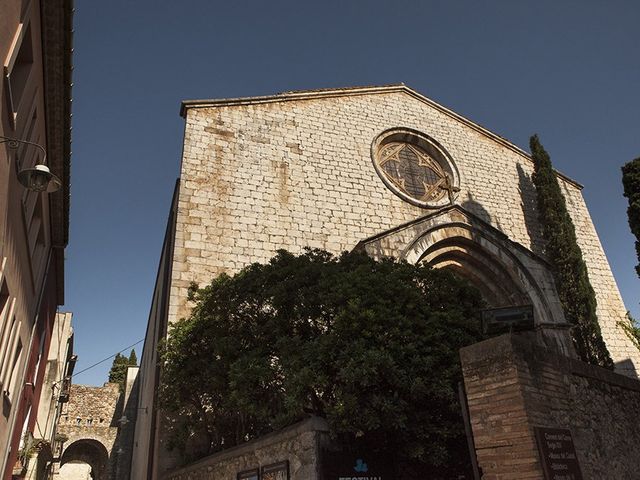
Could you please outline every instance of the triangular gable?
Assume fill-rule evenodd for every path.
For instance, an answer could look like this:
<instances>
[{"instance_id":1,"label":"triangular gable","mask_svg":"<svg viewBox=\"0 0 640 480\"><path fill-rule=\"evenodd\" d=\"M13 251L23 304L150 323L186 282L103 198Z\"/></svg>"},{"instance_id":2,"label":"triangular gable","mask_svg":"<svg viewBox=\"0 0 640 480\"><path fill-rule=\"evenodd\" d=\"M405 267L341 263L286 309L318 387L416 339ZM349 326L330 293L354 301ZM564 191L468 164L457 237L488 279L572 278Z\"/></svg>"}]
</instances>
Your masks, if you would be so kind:
<instances>
[{"instance_id":1,"label":"triangular gable","mask_svg":"<svg viewBox=\"0 0 640 480\"><path fill-rule=\"evenodd\" d=\"M181 104L180 115L185 118L189 109L222 107L283 102L351 96L397 93L403 93L450 117L521 156L528 161L532 161L530 155L519 147L503 137L499 135L423 95L402 83L382 86L371 86L292 91L284 92L274 95L220 99L183 100ZM556 174L579 189L584 188L581 184L561 173L556 170Z\"/></svg>"}]
</instances>

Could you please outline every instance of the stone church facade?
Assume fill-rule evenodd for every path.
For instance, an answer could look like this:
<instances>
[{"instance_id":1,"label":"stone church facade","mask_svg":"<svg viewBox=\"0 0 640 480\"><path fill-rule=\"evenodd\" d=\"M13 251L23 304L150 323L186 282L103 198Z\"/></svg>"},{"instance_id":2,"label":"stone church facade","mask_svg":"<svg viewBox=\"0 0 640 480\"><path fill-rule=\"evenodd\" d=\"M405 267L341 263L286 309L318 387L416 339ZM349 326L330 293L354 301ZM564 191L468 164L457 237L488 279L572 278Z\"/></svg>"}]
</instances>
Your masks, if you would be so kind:
<instances>
[{"instance_id":1,"label":"stone church facade","mask_svg":"<svg viewBox=\"0 0 640 480\"><path fill-rule=\"evenodd\" d=\"M425 261L439 268L450 268L474 282L492 307L533 304L538 342L571 357L574 353L549 268L542 253L541 227L537 218L530 156L510 142L403 85L293 92L263 97L183 102L181 113L186 122L180 178L177 182L159 268L139 377L140 392L131 478L158 478L175 464L173 457L165 451L154 396L160 376L156 355L157 341L166 335L168 325L188 315L187 288L192 281L204 285L221 272L233 273L252 262L267 262L279 248L299 253L304 247L321 248L335 253L360 248L374 256L391 256L413 262ZM596 295L603 337L620 372L633 376L640 363L640 355L617 323L625 321L626 310L584 201L579 183L558 174Z\"/></svg>"}]
</instances>

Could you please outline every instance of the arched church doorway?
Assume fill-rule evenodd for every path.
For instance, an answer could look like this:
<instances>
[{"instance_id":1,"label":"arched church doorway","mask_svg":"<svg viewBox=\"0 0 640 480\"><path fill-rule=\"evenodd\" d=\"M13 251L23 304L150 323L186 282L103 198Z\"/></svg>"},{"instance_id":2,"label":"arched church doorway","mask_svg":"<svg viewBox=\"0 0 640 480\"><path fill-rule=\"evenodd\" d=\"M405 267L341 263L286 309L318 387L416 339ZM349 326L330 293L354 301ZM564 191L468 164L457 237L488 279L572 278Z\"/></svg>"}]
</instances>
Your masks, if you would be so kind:
<instances>
[{"instance_id":1,"label":"arched church doorway","mask_svg":"<svg viewBox=\"0 0 640 480\"><path fill-rule=\"evenodd\" d=\"M509 307L531 305L534 324L541 342L570 356L574 355L569 326L565 321L550 267L543 258L522 245L510 239L496 228L457 205L451 205L431 214L380 233L360 242L356 249L365 251L374 258L392 257L414 264L424 262L436 268L448 269L468 280L479 289L490 308Z\"/></svg>"},{"instance_id":2,"label":"arched church doorway","mask_svg":"<svg viewBox=\"0 0 640 480\"><path fill-rule=\"evenodd\" d=\"M518 271L501 261L489 250L473 240L465 237L451 237L431 245L424 253L419 261L427 263L433 267L446 269L467 280L479 290L489 307L493 308L520 305L527 305L532 303L531 299L525 291Z\"/></svg>"},{"instance_id":3,"label":"arched church doorway","mask_svg":"<svg viewBox=\"0 0 640 480\"><path fill-rule=\"evenodd\" d=\"M91 439L80 439L70 444L65 450L62 456L60 464L61 465L59 478L63 479L72 476L77 479L107 480L109 473L109 455L107 449L101 442Z\"/></svg>"}]
</instances>

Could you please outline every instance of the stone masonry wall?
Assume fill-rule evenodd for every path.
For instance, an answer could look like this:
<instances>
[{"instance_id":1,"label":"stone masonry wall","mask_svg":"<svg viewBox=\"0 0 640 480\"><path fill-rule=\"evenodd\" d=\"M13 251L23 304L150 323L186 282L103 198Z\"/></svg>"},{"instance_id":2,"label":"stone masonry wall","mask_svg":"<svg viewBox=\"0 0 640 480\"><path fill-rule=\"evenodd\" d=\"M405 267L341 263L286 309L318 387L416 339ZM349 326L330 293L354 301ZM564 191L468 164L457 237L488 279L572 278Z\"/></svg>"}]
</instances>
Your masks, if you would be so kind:
<instances>
[{"instance_id":1,"label":"stone masonry wall","mask_svg":"<svg viewBox=\"0 0 640 480\"><path fill-rule=\"evenodd\" d=\"M70 401L65 405L60 418L58 432L66 434L69 438L65 443L65 448L69 447L74 441L82 439L91 439L96 440L103 444L107 451L111 452L118 433L117 414L117 407L120 394L118 385L113 383L107 383L102 387L97 387L81 385L72 385L70 391Z\"/></svg>"},{"instance_id":2,"label":"stone masonry wall","mask_svg":"<svg viewBox=\"0 0 640 480\"><path fill-rule=\"evenodd\" d=\"M456 202L536 253L541 251L541 232L535 211L535 191L531 182L532 163L525 153L403 86L361 95L355 90L323 95L286 95L260 100L245 100L187 109L168 321L173 322L188 314L187 287L192 280L203 285L222 272L234 273L251 262L266 262L280 247L298 253L305 246L322 248L335 252L352 249L359 241L431 212L403 201L385 186L373 167L370 149L375 137L388 128L409 127L433 137L450 153L459 170L461 190ZM626 311L578 186L561 177L564 190L598 300L598 312L605 340L617 365L633 374L633 364L640 365L640 355L616 323L624 320Z\"/></svg>"},{"instance_id":3,"label":"stone masonry wall","mask_svg":"<svg viewBox=\"0 0 640 480\"><path fill-rule=\"evenodd\" d=\"M239 472L257 468L289 460L289 480L319 480L318 471L318 454L320 443L324 438L328 429L325 421L317 417L296 424L281 431L266 435L258 439L213 455L180 469L166 474L161 478L165 480L219 480L236 479Z\"/></svg>"},{"instance_id":4,"label":"stone masonry wall","mask_svg":"<svg viewBox=\"0 0 640 480\"><path fill-rule=\"evenodd\" d=\"M529 334L515 334L497 337L462 349L461 354L465 386L478 463L482 470L484 480L544 479L533 427L565 428L571 431L581 472L585 480L610 480L638 478L637 462L640 457L640 426L634 417L640 406L640 382L621 375L562 356L535 345Z\"/></svg>"}]
</instances>

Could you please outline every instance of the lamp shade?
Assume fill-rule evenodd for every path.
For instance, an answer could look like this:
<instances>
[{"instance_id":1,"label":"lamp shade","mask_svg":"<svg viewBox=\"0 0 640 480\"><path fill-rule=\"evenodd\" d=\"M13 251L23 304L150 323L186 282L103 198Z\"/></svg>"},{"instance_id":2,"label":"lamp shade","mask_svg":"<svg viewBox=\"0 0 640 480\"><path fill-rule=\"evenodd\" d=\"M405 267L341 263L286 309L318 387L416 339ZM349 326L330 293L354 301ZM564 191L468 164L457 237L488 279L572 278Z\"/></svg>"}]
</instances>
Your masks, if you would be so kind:
<instances>
[{"instance_id":1,"label":"lamp shade","mask_svg":"<svg viewBox=\"0 0 640 480\"><path fill-rule=\"evenodd\" d=\"M32 191L39 192L46 191L48 194L56 191L60 188L62 184L59 178L52 173L46 165L38 164L32 168L24 169L18 173L18 181L26 188Z\"/></svg>"}]
</instances>

